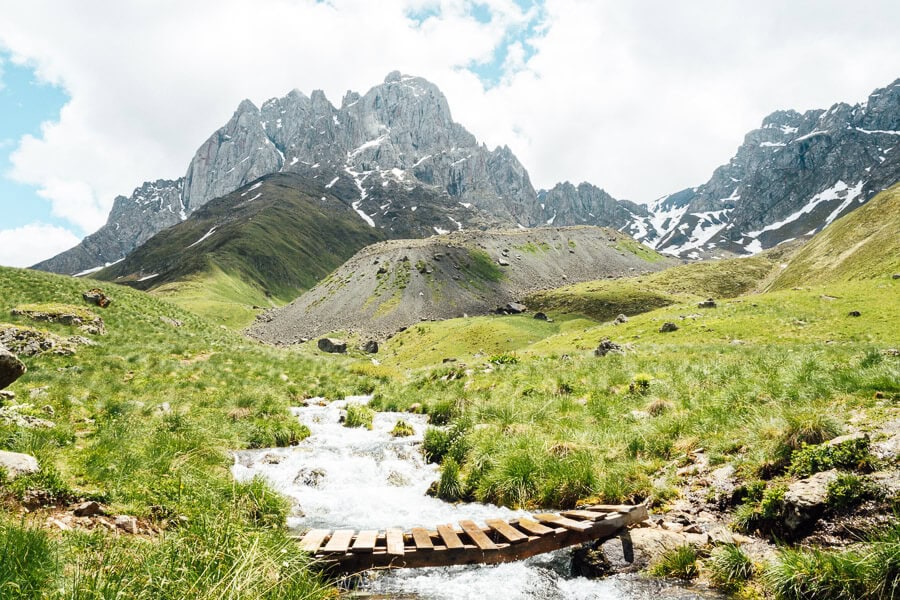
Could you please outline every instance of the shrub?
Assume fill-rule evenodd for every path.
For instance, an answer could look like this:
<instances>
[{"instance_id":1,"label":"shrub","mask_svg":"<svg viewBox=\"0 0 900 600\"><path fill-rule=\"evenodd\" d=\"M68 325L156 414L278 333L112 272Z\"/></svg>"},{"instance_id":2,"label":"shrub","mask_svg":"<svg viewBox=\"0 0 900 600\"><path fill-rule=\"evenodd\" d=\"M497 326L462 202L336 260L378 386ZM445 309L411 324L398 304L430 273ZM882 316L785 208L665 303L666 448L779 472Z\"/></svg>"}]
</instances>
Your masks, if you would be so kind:
<instances>
[{"instance_id":1,"label":"shrub","mask_svg":"<svg viewBox=\"0 0 900 600\"><path fill-rule=\"evenodd\" d=\"M826 501L829 506L837 510L845 510L859 504L865 500L875 497L879 491L875 485L856 475L848 473L842 473L828 484Z\"/></svg>"},{"instance_id":2,"label":"shrub","mask_svg":"<svg viewBox=\"0 0 900 600\"><path fill-rule=\"evenodd\" d=\"M501 353L490 356L488 360L491 363L501 365L512 364L516 364L519 362L519 358L515 354L507 353Z\"/></svg>"},{"instance_id":3,"label":"shrub","mask_svg":"<svg viewBox=\"0 0 900 600\"><path fill-rule=\"evenodd\" d=\"M868 438L858 438L836 445L821 444L815 445L804 445L799 449L794 451L791 456L791 463L789 469L790 474L800 477L807 477L816 473L836 468L838 469L867 472L872 470L875 461L870 452L870 442Z\"/></svg>"},{"instance_id":4,"label":"shrub","mask_svg":"<svg viewBox=\"0 0 900 600\"><path fill-rule=\"evenodd\" d=\"M684 580L690 580L696 578L699 574L699 569L697 564L698 558L698 552L692 547L687 545L683 545L666 552L650 567L649 571L651 575L659 577L672 577Z\"/></svg>"},{"instance_id":5,"label":"shrub","mask_svg":"<svg viewBox=\"0 0 900 600\"><path fill-rule=\"evenodd\" d=\"M426 460L433 463L440 463L449 450L452 441L450 437L450 432L444 429L433 427L428 427L424 433L423 448Z\"/></svg>"},{"instance_id":6,"label":"shrub","mask_svg":"<svg viewBox=\"0 0 900 600\"><path fill-rule=\"evenodd\" d=\"M356 403L349 403L346 409L346 416L343 424L346 427L353 428L364 427L371 430L373 426L373 422L375 411L371 408L365 405Z\"/></svg>"},{"instance_id":7,"label":"shrub","mask_svg":"<svg viewBox=\"0 0 900 600\"><path fill-rule=\"evenodd\" d=\"M414 435L414 428L404 420L398 420L393 428L390 433L392 437L406 437Z\"/></svg>"},{"instance_id":8,"label":"shrub","mask_svg":"<svg viewBox=\"0 0 900 600\"><path fill-rule=\"evenodd\" d=\"M738 547L733 544L726 544L717 548L713 551L707 564L711 572L710 580L715 587L728 591L735 591L745 582L753 577L755 569L751 559Z\"/></svg>"},{"instance_id":9,"label":"shrub","mask_svg":"<svg viewBox=\"0 0 900 600\"><path fill-rule=\"evenodd\" d=\"M636 373L633 377L629 385L629 391L634 394L643 395L648 394L653 377L646 373Z\"/></svg>"}]
</instances>

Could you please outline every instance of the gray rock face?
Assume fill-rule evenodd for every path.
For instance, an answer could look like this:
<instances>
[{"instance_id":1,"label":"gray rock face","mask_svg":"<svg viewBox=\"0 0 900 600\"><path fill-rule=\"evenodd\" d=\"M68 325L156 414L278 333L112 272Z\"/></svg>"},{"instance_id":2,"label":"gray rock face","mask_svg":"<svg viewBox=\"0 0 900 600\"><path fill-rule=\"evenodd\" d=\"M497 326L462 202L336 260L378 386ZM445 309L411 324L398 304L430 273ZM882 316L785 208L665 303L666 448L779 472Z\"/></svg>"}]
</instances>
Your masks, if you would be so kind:
<instances>
[{"instance_id":1,"label":"gray rock face","mask_svg":"<svg viewBox=\"0 0 900 600\"><path fill-rule=\"evenodd\" d=\"M785 526L789 534L795 535L800 532L817 518L826 508L828 485L837 478L838 472L834 469L818 473L810 477L796 482L790 485L784 496L785 512Z\"/></svg>"},{"instance_id":2,"label":"gray rock face","mask_svg":"<svg viewBox=\"0 0 900 600\"><path fill-rule=\"evenodd\" d=\"M8 478L13 479L19 476L36 473L40 471L40 467L36 458L30 455L26 454L4 451L0 451L0 467L5 470Z\"/></svg>"},{"instance_id":3,"label":"gray rock face","mask_svg":"<svg viewBox=\"0 0 900 600\"><path fill-rule=\"evenodd\" d=\"M895 149L900 143L900 83L899 79L892 84L871 94L867 102L855 106L839 103L826 110L812 110L801 114L792 110L778 111L765 118L760 128L750 132L729 163L718 168L707 183L660 199L650 207L651 216L637 220L628 231L659 250L684 257L697 258L727 253L748 254L772 247L781 242L813 233L865 202L900 178L900 157Z\"/></svg>"},{"instance_id":4,"label":"gray rock face","mask_svg":"<svg viewBox=\"0 0 900 600\"><path fill-rule=\"evenodd\" d=\"M160 231L185 219L187 212L181 201L183 179L173 180L160 180L145 183L134 191L130 197L119 196L115 200L106 224L73 248L32 267L36 269L66 274L77 274L118 261Z\"/></svg>"},{"instance_id":5,"label":"gray rock face","mask_svg":"<svg viewBox=\"0 0 900 600\"><path fill-rule=\"evenodd\" d=\"M322 180L330 192L352 206L365 222L408 236L420 237L467 228L482 228L515 225L531 226L543 223L543 214L526 171L507 146L490 151L452 118L446 98L436 86L424 79L393 73L364 95L349 91L338 109L318 90L309 97L296 89L282 98L271 98L259 108L245 99L225 126L214 133L199 147L183 179L143 184L130 198L118 197L106 225L74 248L34 267L62 273L76 273L119 260L156 233L178 222L208 201L231 192L263 176L281 171L295 172ZM416 189L427 188L431 194L422 200L423 210L435 213L408 222L408 214L420 208ZM441 209L434 211L434 192L440 193Z\"/></svg>"},{"instance_id":6,"label":"gray rock face","mask_svg":"<svg viewBox=\"0 0 900 600\"><path fill-rule=\"evenodd\" d=\"M0 345L0 389L6 388L24 374L27 370L25 364L20 361L14 354L7 350L4 346Z\"/></svg>"},{"instance_id":7,"label":"gray rock face","mask_svg":"<svg viewBox=\"0 0 900 600\"><path fill-rule=\"evenodd\" d=\"M317 346L321 351L329 353L346 353L347 345L345 341L331 338L322 338L317 341Z\"/></svg>"},{"instance_id":8,"label":"gray rock face","mask_svg":"<svg viewBox=\"0 0 900 600\"><path fill-rule=\"evenodd\" d=\"M575 186L568 182L558 184L550 190L542 190L538 194L546 224L560 226L588 224L597 224L625 231L639 218L647 218L650 214L645 206L625 200L617 200L601 189L586 182Z\"/></svg>"}]
</instances>

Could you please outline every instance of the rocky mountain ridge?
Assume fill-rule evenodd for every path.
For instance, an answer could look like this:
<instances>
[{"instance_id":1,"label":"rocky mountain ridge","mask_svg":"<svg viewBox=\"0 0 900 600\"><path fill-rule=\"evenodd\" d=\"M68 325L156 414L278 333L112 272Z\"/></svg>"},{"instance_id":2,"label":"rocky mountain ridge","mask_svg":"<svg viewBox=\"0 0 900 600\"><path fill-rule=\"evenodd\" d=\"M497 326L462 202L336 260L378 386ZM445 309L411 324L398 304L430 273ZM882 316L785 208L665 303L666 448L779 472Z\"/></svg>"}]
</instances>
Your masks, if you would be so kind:
<instances>
[{"instance_id":1,"label":"rocky mountain ridge","mask_svg":"<svg viewBox=\"0 0 900 600\"><path fill-rule=\"evenodd\" d=\"M88 272L121 259L158 232L182 220L204 204L272 173L294 173L323 183L328 192L352 208L361 220L395 238L423 237L466 229L584 225L611 226L669 255L691 259L752 254L791 239L810 235L900 179L900 152L891 152L900 140L900 80L871 94L866 103L854 106L839 103L826 110L778 111L765 118L760 128L749 133L733 158L715 171L708 182L643 205L616 199L590 183L561 183L548 190L535 191L525 168L507 146L489 150L452 118L447 100L435 85L422 78L393 72L364 95L349 91L337 108L318 90L308 96L297 90L257 106L248 100L241 102L231 119L200 146L182 179L145 183L128 198L118 196L106 225L74 248L34 267L69 274Z\"/></svg>"},{"instance_id":2,"label":"rocky mountain ridge","mask_svg":"<svg viewBox=\"0 0 900 600\"><path fill-rule=\"evenodd\" d=\"M865 103L852 106L841 102L826 110L812 110L801 113L792 110L775 112L764 119L760 128L749 132L733 158L715 171L708 183L663 197L650 205L648 216L638 218L624 229L645 243L663 252L685 258L753 254L792 239L810 236L900 180L900 152L894 151L900 142L900 82L900 78L889 86L874 91Z\"/></svg>"}]
</instances>

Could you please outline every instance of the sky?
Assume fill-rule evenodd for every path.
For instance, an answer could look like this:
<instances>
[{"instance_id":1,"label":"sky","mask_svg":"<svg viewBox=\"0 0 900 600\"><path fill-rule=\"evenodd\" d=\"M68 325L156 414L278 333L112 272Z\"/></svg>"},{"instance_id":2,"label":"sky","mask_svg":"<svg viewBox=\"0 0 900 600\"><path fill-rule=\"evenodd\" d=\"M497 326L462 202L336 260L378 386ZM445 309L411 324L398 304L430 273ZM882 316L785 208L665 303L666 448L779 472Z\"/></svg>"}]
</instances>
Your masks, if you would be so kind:
<instances>
[{"instance_id":1,"label":"sky","mask_svg":"<svg viewBox=\"0 0 900 600\"><path fill-rule=\"evenodd\" d=\"M229 118L244 97L258 104L296 88L308 94L319 88L337 105L347 90L365 92L394 70L430 79L446 94L454 119L491 147L507 144L528 169L535 188L548 188L561 181L592 182L618 198L642 202L707 181L716 167L729 161L745 135L774 110L826 108L839 100L854 104L900 77L900 3L895 0L755 0L629 0L255 0L83 0L32 0L5 4L0 25L0 265L27 266L69 248L104 223L116 195L128 195L144 181L183 176L196 149Z\"/></svg>"}]
</instances>

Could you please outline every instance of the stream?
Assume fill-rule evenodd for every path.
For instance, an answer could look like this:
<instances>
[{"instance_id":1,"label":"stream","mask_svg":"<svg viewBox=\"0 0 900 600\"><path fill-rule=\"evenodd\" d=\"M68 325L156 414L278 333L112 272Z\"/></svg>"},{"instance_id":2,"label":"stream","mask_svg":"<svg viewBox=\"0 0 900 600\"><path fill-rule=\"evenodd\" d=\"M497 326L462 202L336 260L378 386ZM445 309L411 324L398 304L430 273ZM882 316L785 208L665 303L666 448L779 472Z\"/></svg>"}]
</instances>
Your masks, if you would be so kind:
<instances>
[{"instance_id":1,"label":"stream","mask_svg":"<svg viewBox=\"0 0 900 600\"><path fill-rule=\"evenodd\" d=\"M437 466L425 462L420 447L427 424L427 416L403 413L376 413L372 430L345 427L339 423L343 410L349 402L367 403L371 396L357 396L319 406L320 399L311 399L307 407L291 409L297 418L311 429L312 435L296 447L236 452L232 472L241 482L261 475L276 489L290 498L294 506L287 523L290 528L371 529L428 527L468 518L478 522L494 517L508 519L528 513L476 502L452 504L425 495L428 487L440 475ZM601 580L572 577L569 571L571 549L538 556L524 561L499 565L411 569L373 573L363 577L352 598L400 598L414 600L508 599L645 600L653 599L702 600L722 597L709 591L685 588L669 582L633 576L616 576ZM414 427L414 435L395 439L389 432L400 418Z\"/></svg>"}]
</instances>

